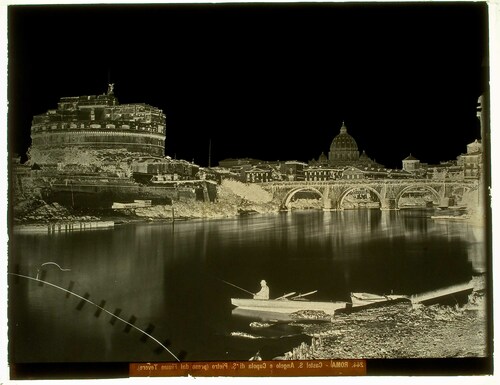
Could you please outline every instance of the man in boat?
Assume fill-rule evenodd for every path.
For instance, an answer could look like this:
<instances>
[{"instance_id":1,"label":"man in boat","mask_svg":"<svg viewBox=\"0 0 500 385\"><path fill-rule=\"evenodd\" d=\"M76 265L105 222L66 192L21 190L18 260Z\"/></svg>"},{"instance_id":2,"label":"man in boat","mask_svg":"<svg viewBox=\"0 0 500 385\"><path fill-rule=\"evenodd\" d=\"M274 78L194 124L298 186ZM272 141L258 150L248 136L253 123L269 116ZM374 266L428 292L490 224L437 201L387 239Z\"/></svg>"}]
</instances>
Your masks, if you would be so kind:
<instances>
[{"instance_id":1,"label":"man in boat","mask_svg":"<svg viewBox=\"0 0 500 385\"><path fill-rule=\"evenodd\" d=\"M260 285L261 283L261 289L258 293L254 294L254 299L259 299L268 300L269 298L269 288L265 280L261 280Z\"/></svg>"}]
</instances>

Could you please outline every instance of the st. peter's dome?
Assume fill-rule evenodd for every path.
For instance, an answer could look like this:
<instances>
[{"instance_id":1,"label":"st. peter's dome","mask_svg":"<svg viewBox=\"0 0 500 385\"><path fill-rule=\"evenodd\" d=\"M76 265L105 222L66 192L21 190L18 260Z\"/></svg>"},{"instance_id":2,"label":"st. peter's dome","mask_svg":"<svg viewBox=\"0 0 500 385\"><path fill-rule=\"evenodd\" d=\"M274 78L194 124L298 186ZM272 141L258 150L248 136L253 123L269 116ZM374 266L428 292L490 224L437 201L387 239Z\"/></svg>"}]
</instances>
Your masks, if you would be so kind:
<instances>
[{"instance_id":1,"label":"st. peter's dome","mask_svg":"<svg viewBox=\"0 0 500 385\"><path fill-rule=\"evenodd\" d=\"M330 147L329 157L329 161L331 164L340 162L344 162L355 161L359 160L359 153L357 144L355 140L352 136L347 133L347 128L344 123L343 123L339 133L333 140Z\"/></svg>"}]
</instances>

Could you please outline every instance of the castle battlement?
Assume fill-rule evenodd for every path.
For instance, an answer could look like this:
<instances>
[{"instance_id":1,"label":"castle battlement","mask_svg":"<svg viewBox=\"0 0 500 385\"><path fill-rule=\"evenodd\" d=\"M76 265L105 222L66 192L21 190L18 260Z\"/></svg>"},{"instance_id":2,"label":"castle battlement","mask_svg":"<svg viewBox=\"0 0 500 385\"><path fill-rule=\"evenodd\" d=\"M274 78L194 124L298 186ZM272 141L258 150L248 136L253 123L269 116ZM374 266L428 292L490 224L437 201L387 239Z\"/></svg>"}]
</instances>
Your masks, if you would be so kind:
<instances>
[{"instance_id":1,"label":"castle battlement","mask_svg":"<svg viewBox=\"0 0 500 385\"><path fill-rule=\"evenodd\" d=\"M121 148L131 151L154 156L164 156L166 127L166 117L162 110L144 103L120 104L113 93L113 86L109 85L108 94L67 97L61 97L56 110L52 109L42 114L33 117L31 129L32 149L39 150L44 152L61 147L73 146L96 149L114 149Z\"/></svg>"}]
</instances>

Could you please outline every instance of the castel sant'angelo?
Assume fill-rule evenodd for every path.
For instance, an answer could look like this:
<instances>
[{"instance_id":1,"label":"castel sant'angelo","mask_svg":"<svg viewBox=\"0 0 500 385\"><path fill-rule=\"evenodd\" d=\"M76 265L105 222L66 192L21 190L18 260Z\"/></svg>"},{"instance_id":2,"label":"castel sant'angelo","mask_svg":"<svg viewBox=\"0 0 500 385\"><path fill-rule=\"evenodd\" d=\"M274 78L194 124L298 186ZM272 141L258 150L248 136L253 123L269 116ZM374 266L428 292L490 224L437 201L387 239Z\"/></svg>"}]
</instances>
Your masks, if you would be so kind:
<instances>
[{"instance_id":1,"label":"castel sant'angelo","mask_svg":"<svg viewBox=\"0 0 500 385\"><path fill-rule=\"evenodd\" d=\"M32 143L28 151L28 161L22 165L17 157L13 163L13 201L17 208L22 206L21 201L28 210L36 205L56 202L75 209L94 208L111 208L114 203L128 203L140 200L165 204L180 200L191 200L213 201L215 197L215 187L200 176L200 167L193 163L181 159L177 160L165 155L166 117L161 109L144 103L120 104L114 93L114 85L109 83L107 92L100 95L61 97L56 107L33 117L31 129Z\"/></svg>"},{"instance_id":2,"label":"castel sant'angelo","mask_svg":"<svg viewBox=\"0 0 500 385\"><path fill-rule=\"evenodd\" d=\"M59 102L57 109L48 111L42 114L34 116L31 129L32 146L30 151L42 151L46 154L50 152L57 159L57 149L80 148L87 148L95 150L123 148L130 152L160 157L164 156L166 125L166 118L162 110L143 103L129 104L120 104L113 92L113 84L109 84L107 94L86 96L62 97Z\"/></svg>"}]
</instances>

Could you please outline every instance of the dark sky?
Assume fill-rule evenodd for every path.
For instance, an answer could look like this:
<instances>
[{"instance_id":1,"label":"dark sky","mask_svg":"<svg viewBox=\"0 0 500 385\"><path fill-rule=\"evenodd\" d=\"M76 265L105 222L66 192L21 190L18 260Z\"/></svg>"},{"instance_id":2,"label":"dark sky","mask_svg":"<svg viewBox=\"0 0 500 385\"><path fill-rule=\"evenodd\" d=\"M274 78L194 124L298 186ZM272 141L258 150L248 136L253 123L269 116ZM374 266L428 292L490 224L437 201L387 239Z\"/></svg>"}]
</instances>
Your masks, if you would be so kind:
<instances>
[{"instance_id":1,"label":"dark sky","mask_svg":"<svg viewBox=\"0 0 500 385\"><path fill-rule=\"evenodd\" d=\"M344 119L359 148L385 166L401 168L401 160L411 153L422 161L432 163L455 158L466 149L466 144L479 137L479 125L475 114L477 98L484 89L487 58L487 5L482 2L432 4L426 3L403 4L367 3L354 5L338 3L144 5L136 6L9 6L9 151L24 154L30 144L29 132L32 117L56 106L60 97L105 93L109 79L115 83L115 94L121 103L143 102L161 108L167 116L166 154L207 166L210 139L212 144L212 165L227 157L251 157L266 160L309 160L328 150Z\"/></svg>"}]
</instances>

